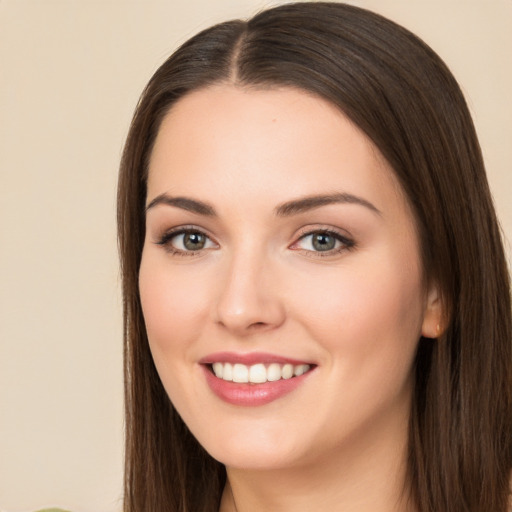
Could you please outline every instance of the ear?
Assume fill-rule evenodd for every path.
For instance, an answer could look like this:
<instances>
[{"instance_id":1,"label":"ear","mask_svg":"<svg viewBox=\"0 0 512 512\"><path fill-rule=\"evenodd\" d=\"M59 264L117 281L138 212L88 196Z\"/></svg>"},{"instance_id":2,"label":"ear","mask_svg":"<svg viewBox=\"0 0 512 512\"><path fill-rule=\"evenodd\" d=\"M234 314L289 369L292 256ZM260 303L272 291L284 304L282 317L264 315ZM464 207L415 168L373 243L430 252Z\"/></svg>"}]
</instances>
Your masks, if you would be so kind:
<instances>
[{"instance_id":1,"label":"ear","mask_svg":"<svg viewBox=\"0 0 512 512\"><path fill-rule=\"evenodd\" d=\"M438 286L434 283L429 289L427 294L421 333L423 337L436 339L441 336L445 329L445 319L443 303L441 295Z\"/></svg>"}]
</instances>

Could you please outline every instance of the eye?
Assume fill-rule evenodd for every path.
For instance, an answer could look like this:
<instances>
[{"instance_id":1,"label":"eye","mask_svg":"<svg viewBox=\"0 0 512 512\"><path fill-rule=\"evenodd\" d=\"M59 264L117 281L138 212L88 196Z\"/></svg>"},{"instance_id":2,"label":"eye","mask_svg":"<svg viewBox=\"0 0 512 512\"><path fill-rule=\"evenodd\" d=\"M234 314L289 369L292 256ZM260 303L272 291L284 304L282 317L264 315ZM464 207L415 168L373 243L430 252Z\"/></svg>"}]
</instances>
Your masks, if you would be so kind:
<instances>
[{"instance_id":1,"label":"eye","mask_svg":"<svg viewBox=\"0 0 512 512\"><path fill-rule=\"evenodd\" d=\"M163 245L172 253L182 254L193 253L206 249L214 248L217 245L204 233L196 229L180 229L165 233L160 240L156 242L159 245Z\"/></svg>"},{"instance_id":2,"label":"eye","mask_svg":"<svg viewBox=\"0 0 512 512\"><path fill-rule=\"evenodd\" d=\"M327 230L317 230L301 236L297 242L293 244L292 249L298 249L312 252L333 254L354 247L355 243L346 237L336 232Z\"/></svg>"}]
</instances>

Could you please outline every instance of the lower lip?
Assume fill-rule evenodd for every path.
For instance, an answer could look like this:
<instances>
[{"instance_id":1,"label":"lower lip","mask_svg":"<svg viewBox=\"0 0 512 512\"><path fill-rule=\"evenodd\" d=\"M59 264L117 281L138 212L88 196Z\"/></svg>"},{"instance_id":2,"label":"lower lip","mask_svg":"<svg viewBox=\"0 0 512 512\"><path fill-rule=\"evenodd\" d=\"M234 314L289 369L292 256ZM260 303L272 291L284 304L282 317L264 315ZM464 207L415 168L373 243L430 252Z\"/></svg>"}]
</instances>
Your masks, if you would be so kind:
<instances>
[{"instance_id":1,"label":"lower lip","mask_svg":"<svg viewBox=\"0 0 512 512\"><path fill-rule=\"evenodd\" d=\"M233 405L244 406L258 406L267 404L284 396L293 391L304 382L311 372L311 370L302 375L288 379L281 379L277 381L258 384L242 383L236 383L218 378L212 373L209 366L201 365L205 374L207 382L212 391L222 400Z\"/></svg>"}]
</instances>

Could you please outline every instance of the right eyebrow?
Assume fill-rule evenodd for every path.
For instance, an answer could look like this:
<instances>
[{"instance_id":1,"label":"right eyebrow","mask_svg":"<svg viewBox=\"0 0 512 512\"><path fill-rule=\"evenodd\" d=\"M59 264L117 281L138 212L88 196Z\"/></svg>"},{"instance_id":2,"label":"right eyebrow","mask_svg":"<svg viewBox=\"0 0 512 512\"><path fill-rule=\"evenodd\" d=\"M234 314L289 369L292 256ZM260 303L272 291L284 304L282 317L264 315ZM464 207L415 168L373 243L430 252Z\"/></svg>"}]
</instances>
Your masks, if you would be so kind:
<instances>
[{"instance_id":1,"label":"right eyebrow","mask_svg":"<svg viewBox=\"0 0 512 512\"><path fill-rule=\"evenodd\" d=\"M295 215L324 206L332 204L356 204L364 207L376 214L380 216L382 214L379 209L366 199L352 194L341 192L343 193L337 193L322 195L318 195L308 196L287 202L282 204L275 209L276 215L283 217Z\"/></svg>"},{"instance_id":2,"label":"right eyebrow","mask_svg":"<svg viewBox=\"0 0 512 512\"><path fill-rule=\"evenodd\" d=\"M146 212L158 205L167 205L183 209L200 215L212 217L217 216L215 209L207 203L182 196L172 197L165 193L163 193L154 198L145 208Z\"/></svg>"}]
</instances>

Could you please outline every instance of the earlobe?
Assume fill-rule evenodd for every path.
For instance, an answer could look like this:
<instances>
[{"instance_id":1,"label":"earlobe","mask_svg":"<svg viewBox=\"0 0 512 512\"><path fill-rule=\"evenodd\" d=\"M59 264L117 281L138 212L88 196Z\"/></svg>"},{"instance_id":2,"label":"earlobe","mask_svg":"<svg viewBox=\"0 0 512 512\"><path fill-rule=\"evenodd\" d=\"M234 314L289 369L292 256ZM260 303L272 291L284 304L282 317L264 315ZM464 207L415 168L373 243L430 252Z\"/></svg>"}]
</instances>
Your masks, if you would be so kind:
<instances>
[{"instance_id":1,"label":"earlobe","mask_svg":"<svg viewBox=\"0 0 512 512\"><path fill-rule=\"evenodd\" d=\"M445 316L444 311L443 302L437 285L433 285L429 290L426 301L422 326L421 333L423 337L435 339L440 337L443 333L445 328L444 321Z\"/></svg>"}]
</instances>

